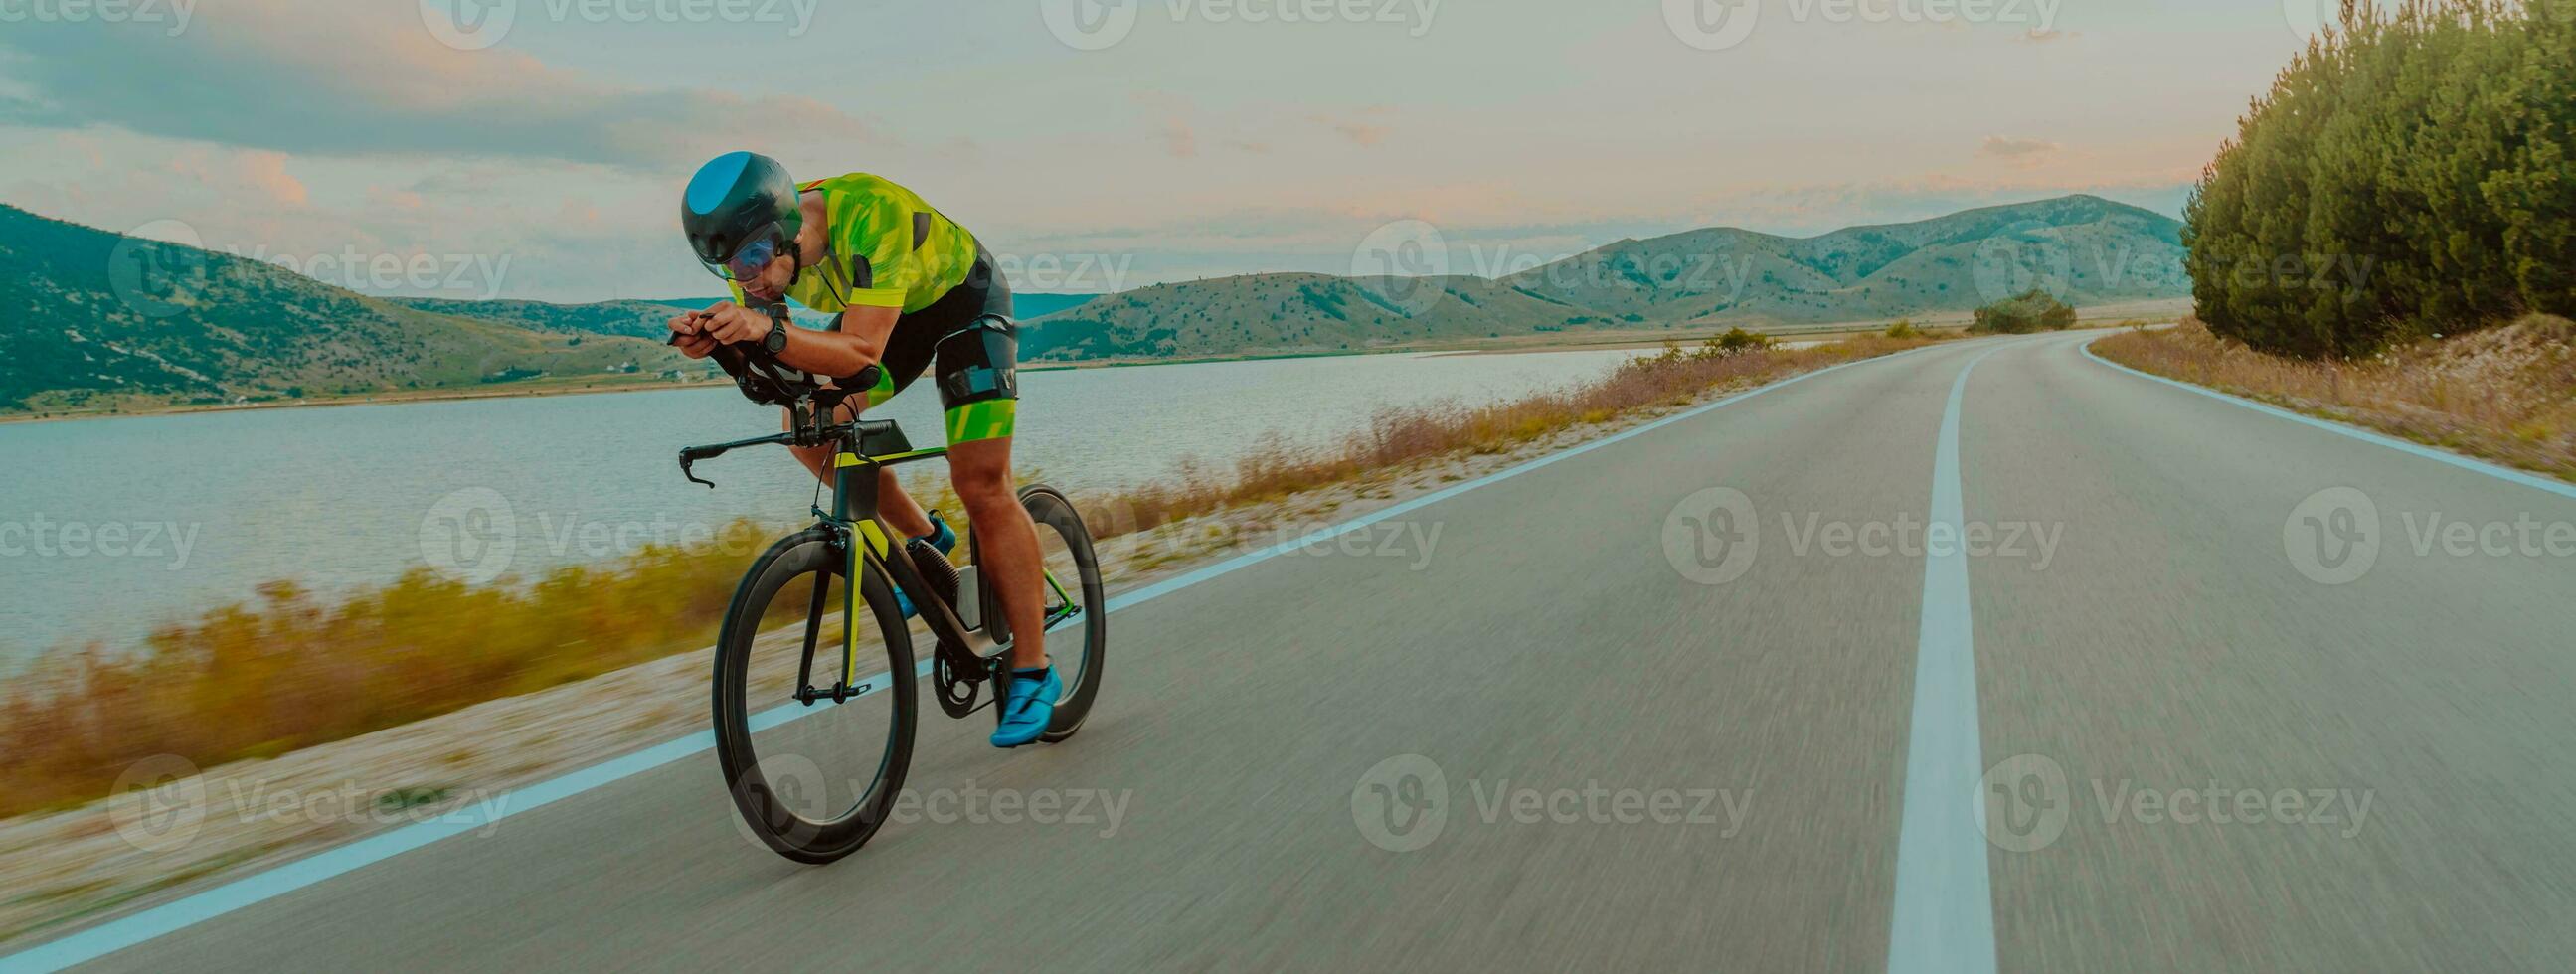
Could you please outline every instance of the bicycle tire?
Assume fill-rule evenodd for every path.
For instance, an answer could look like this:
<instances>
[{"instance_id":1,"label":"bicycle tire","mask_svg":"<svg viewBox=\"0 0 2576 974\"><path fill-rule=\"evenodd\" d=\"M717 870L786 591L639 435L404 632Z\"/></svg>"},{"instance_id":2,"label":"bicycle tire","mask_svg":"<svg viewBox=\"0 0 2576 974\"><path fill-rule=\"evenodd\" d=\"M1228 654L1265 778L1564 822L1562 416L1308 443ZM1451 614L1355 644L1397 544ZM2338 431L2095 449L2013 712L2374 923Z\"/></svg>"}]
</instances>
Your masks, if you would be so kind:
<instances>
[{"instance_id":1,"label":"bicycle tire","mask_svg":"<svg viewBox=\"0 0 2576 974\"><path fill-rule=\"evenodd\" d=\"M1078 591L1083 611L1076 626L1058 631L1062 634L1080 633L1079 671L1058 702L1041 741L1055 743L1071 737L1080 729L1095 702L1103 677L1107 623L1107 601L1092 538L1071 501L1058 490L1042 484L1025 487L1019 493L1020 501L1042 533L1051 529L1059 533L1076 566Z\"/></svg>"},{"instance_id":2,"label":"bicycle tire","mask_svg":"<svg viewBox=\"0 0 2576 974\"><path fill-rule=\"evenodd\" d=\"M910 637L889 587L878 572L867 571L860 587L861 600L880 631L886 653L887 686L877 692L891 695L891 729L877 779L847 813L826 821L805 818L776 799L757 750L748 693L750 664L765 610L781 590L798 578L815 575L820 585L847 574L847 552L831 532L816 527L782 539L772 545L743 576L723 621L714 661L713 700L716 749L727 789L752 834L774 852L797 863L828 864L859 850L885 822L908 770L918 718L917 689Z\"/></svg>"}]
</instances>

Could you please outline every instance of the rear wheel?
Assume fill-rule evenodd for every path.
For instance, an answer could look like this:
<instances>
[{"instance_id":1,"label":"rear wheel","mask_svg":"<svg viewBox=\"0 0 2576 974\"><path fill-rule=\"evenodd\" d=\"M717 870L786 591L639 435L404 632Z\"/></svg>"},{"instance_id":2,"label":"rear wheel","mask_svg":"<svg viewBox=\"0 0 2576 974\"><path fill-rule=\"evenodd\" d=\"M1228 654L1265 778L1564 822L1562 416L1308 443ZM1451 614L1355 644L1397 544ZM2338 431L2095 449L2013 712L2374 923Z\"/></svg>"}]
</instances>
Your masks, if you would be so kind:
<instances>
[{"instance_id":1,"label":"rear wheel","mask_svg":"<svg viewBox=\"0 0 2576 974\"><path fill-rule=\"evenodd\" d=\"M1051 487L1033 485L1020 491L1020 499L1035 523L1045 570L1043 585L1047 621L1046 648L1064 688L1042 740L1054 743L1070 737L1082 726L1099 690L1104 662L1107 606L1101 575L1091 537L1071 501Z\"/></svg>"},{"instance_id":2,"label":"rear wheel","mask_svg":"<svg viewBox=\"0 0 2576 974\"><path fill-rule=\"evenodd\" d=\"M722 773L751 838L792 861L828 863L856 851L881 827L909 768L916 717L916 683L910 638L888 585L878 572L865 569L856 600L849 599L847 551L828 530L814 529L781 540L756 562L739 587L720 631L714 674L714 728ZM809 703L797 700L801 688L826 697Z\"/></svg>"}]
</instances>

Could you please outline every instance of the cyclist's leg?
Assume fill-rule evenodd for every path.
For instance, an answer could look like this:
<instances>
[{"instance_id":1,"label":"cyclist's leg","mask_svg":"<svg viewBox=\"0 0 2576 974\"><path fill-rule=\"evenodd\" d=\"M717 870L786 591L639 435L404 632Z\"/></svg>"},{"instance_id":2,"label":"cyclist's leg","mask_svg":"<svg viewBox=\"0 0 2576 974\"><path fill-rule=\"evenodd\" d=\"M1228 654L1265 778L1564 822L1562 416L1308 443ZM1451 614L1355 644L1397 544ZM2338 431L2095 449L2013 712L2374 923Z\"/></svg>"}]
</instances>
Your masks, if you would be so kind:
<instances>
[{"instance_id":1,"label":"cyclist's leg","mask_svg":"<svg viewBox=\"0 0 2576 974\"><path fill-rule=\"evenodd\" d=\"M900 342L890 346L880 367L878 384L863 398L855 396L836 407L835 422L848 422L899 393L924 371L930 360L929 342ZM908 538L930 535L935 528L920 505L904 491L892 468L880 471L878 519L899 537ZM790 448L792 453L822 482L829 484L834 473L832 447ZM782 428L792 429L793 413L782 409ZM839 321L836 316L831 327L838 331Z\"/></svg>"},{"instance_id":2,"label":"cyclist's leg","mask_svg":"<svg viewBox=\"0 0 2576 974\"><path fill-rule=\"evenodd\" d=\"M952 482L966 509L977 540L979 564L992 585L1014 640L1010 664L1016 670L1044 666L1042 560L1035 524L1017 498L1011 466L1011 448L1016 412L1015 340L1008 319L993 314L942 340L938 348L936 374L946 413L946 433Z\"/></svg>"}]
</instances>

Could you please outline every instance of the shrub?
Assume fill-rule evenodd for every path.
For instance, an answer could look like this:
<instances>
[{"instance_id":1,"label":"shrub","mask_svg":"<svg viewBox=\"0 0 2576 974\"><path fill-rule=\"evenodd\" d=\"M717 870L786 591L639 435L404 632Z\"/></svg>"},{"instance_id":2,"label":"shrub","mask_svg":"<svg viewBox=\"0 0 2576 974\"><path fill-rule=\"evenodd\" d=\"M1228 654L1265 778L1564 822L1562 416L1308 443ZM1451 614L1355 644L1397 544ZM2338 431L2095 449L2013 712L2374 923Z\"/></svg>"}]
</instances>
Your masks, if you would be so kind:
<instances>
[{"instance_id":1,"label":"shrub","mask_svg":"<svg viewBox=\"0 0 2576 974\"><path fill-rule=\"evenodd\" d=\"M1969 332L1977 334L2026 334L2044 330L2063 330L2073 325L2076 319L2076 311L2043 290L2035 288L2016 297L2003 300L1976 309Z\"/></svg>"},{"instance_id":2,"label":"shrub","mask_svg":"<svg viewBox=\"0 0 2576 974\"><path fill-rule=\"evenodd\" d=\"M2576 0L2409 0L2393 9L2345 0L2342 29L2311 42L2240 121L2239 132L2209 165L2187 205L2184 240L2198 313L2214 333L2265 351L2309 357L2361 357L2430 333L2463 332L2533 312L2576 314L2576 114Z\"/></svg>"},{"instance_id":3,"label":"shrub","mask_svg":"<svg viewBox=\"0 0 2576 974\"><path fill-rule=\"evenodd\" d=\"M1902 340L1922 337L1922 331L1908 318L1900 318L1889 326L1884 333L1884 337L1894 340Z\"/></svg>"},{"instance_id":4,"label":"shrub","mask_svg":"<svg viewBox=\"0 0 2576 974\"><path fill-rule=\"evenodd\" d=\"M1709 340L1704 347L1707 351L1724 356L1728 356L1765 351L1772 347L1774 340L1766 335L1747 331L1739 326Z\"/></svg>"}]
</instances>

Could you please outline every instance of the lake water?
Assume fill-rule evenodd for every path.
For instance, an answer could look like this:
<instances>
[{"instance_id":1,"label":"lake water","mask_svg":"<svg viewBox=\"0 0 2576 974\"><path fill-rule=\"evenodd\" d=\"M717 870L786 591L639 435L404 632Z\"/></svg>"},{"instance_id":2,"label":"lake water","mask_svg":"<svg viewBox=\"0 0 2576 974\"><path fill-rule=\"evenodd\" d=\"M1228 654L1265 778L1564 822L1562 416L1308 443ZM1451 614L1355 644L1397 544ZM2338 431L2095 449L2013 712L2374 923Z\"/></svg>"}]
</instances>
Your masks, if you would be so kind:
<instances>
[{"instance_id":1,"label":"lake water","mask_svg":"<svg viewBox=\"0 0 2576 974\"><path fill-rule=\"evenodd\" d=\"M775 432L777 413L749 405L725 387L586 395L290 409L0 425L0 672L39 650L91 639L131 645L153 626L254 596L259 582L292 578L324 592L386 582L453 549L431 540L430 523L460 511L489 520L497 504L515 526L509 569L526 577L568 563L610 559L652 540L675 540L744 515L784 524L809 506L814 482L780 449L746 451L698 466L717 491L681 480L673 459L679 447ZM1074 493L1157 480L1187 455L1223 466L1275 430L1297 445L1327 445L1362 431L1377 408L1442 401L1490 402L1597 377L1634 351L1585 351L1502 355L1373 355L1024 373L1015 462ZM924 381L878 413L899 420L918 446L937 445L942 434L935 393Z\"/></svg>"}]
</instances>

